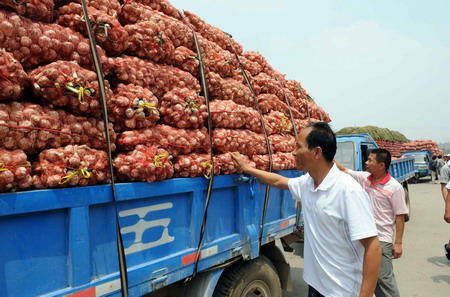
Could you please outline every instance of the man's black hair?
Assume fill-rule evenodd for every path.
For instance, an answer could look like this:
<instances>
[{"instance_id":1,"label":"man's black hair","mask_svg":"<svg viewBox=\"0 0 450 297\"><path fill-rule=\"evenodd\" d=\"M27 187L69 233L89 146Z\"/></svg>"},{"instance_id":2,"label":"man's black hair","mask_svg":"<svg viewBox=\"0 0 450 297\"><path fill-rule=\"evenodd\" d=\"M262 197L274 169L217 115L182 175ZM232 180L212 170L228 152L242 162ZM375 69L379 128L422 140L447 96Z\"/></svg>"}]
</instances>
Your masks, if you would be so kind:
<instances>
[{"instance_id":1,"label":"man's black hair","mask_svg":"<svg viewBox=\"0 0 450 297\"><path fill-rule=\"evenodd\" d=\"M308 144L308 148L312 149L316 147L321 147L324 157L328 162L332 162L336 153L337 147L335 134L331 128L327 123L323 122L317 122L309 125L312 129L306 138Z\"/></svg>"},{"instance_id":2,"label":"man's black hair","mask_svg":"<svg viewBox=\"0 0 450 297\"><path fill-rule=\"evenodd\" d=\"M375 154L375 160L379 163L384 163L385 165L386 171L388 170L391 163L391 154L388 150L379 148L377 149L370 150L371 155L372 154Z\"/></svg>"},{"instance_id":3,"label":"man's black hair","mask_svg":"<svg viewBox=\"0 0 450 297\"><path fill-rule=\"evenodd\" d=\"M442 155L438 155L438 158L441 159L442 157Z\"/></svg>"},{"instance_id":4,"label":"man's black hair","mask_svg":"<svg viewBox=\"0 0 450 297\"><path fill-rule=\"evenodd\" d=\"M437 158L436 154L435 156L434 154L432 157L432 160L436 160Z\"/></svg>"}]
</instances>

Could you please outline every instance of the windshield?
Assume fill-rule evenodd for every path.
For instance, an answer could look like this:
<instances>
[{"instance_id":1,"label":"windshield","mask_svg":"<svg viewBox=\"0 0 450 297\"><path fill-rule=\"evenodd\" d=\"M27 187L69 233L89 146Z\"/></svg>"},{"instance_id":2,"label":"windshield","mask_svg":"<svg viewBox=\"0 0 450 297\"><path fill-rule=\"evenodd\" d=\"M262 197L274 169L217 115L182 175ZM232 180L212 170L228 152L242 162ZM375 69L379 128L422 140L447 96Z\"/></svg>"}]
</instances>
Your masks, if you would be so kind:
<instances>
[{"instance_id":1,"label":"windshield","mask_svg":"<svg viewBox=\"0 0 450 297\"><path fill-rule=\"evenodd\" d=\"M413 157L414 159L414 163L426 163L426 157L423 155L409 155L406 157Z\"/></svg>"},{"instance_id":2,"label":"windshield","mask_svg":"<svg viewBox=\"0 0 450 297\"><path fill-rule=\"evenodd\" d=\"M355 170L355 159L354 146L353 142L337 142L337 151L335 157L335 159L348 169Z\"/></svg>"}]
</instances>

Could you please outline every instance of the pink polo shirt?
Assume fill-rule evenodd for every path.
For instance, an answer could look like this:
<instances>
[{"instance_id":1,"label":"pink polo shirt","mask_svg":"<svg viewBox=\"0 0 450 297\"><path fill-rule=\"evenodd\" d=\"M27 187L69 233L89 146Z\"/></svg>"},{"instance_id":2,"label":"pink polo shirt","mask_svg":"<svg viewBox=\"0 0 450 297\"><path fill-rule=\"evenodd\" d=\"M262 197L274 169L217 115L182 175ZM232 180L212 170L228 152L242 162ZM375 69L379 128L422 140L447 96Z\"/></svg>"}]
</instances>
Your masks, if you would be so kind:
<instances>
[{"instance_id":1,"label":"pink polo shirt","mask_svg":"<svg viewBox=\"0 0 450 297\"><path fill-rule=\"evenodd\" d=\"M356 180L357 180L368 194L371 199L373 210L375 220L379 236L379 240L383 242L393 243L395 234L395 223L397 215L401 215L408 214L408 211L405 200L404 190L401 184L388 173L379 183L372 183L372 175L367 172L360 172L348 170L348 173Z\"/></svg>"}]
</instances>

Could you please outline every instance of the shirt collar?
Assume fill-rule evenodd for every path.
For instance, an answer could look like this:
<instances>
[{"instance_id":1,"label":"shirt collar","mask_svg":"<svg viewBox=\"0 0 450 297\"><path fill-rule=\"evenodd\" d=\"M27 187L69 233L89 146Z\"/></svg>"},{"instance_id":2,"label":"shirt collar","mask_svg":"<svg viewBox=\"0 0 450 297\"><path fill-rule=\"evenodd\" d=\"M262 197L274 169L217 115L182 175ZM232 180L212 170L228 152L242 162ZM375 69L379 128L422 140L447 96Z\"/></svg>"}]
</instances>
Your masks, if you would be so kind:
<instances>
[{"instance_id":1,"label":"shirt collar","mask_svg":"<svg viewBox=\"0 0 450 297\"><path fill-rule=\"evenodd\" d=\"M328 190L334 183L336 179L340 172L340 171L334 163L333 165L322 182L319 185L315 190L314 187L314 181L311 176L309 185L312 192L315 192L319 190L324 191Z\"/></svg>"},{"instance_id":2,"label":"shirt collar","mask_svg":"<svg viewBox=\"0 0 450 297\"><path fill-rule=\"evenodd\" d=\"M370 184L378 184L385 185L391 178L391 176L389 172L388 172L384 178L378 182L377 183L373 183L373 176L374 175L370 174L367 179L372 183Z\"/></svg>"}]
</instances>

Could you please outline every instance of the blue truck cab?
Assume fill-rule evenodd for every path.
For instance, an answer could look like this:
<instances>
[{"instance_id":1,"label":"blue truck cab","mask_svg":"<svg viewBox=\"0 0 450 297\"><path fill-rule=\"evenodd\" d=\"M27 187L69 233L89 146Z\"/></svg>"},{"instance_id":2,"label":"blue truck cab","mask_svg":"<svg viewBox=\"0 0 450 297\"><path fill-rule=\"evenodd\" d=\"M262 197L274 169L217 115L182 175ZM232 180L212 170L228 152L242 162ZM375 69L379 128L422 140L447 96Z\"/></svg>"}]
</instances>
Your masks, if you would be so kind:
<instances>
[{"instance_id":1,"label":"blue truck cab","mask_svg":"<svg viewBox=\"0 0 450 297\"><path fill-rule=\"evenodd\" d=\"M411 182L418 182L420 178L428 176L431 174L429 168L429 162L431 161L432 157L432 153L429 151L409 151L411 152L407 152L403 153L402 157L410 157L414 158L414 164L415 174L414 178Z\"/></svg>"},{"instance_id":2,"label":"blue truck cab","mask_svg":"<svg viewBox=\"0 0 450 297\"><path fill-rule=\"evenodd\" d=\"M335 159L348 169L359 171L365 171L365 163L368 159L369 154L371 149L379 148L377 144L369 134L361 133L362 134L344 135L337 136L337 150ZM408 181L414 180L415 175L414 160L411 156L398 159L393 159L390 166L389 171L392 177L396 179L403 186L405 193L405 199L410 213L411 215L411 210L408 187ZM405 221L409 220L410 215L405 217Z\"/></svg>"}]
</instances>

